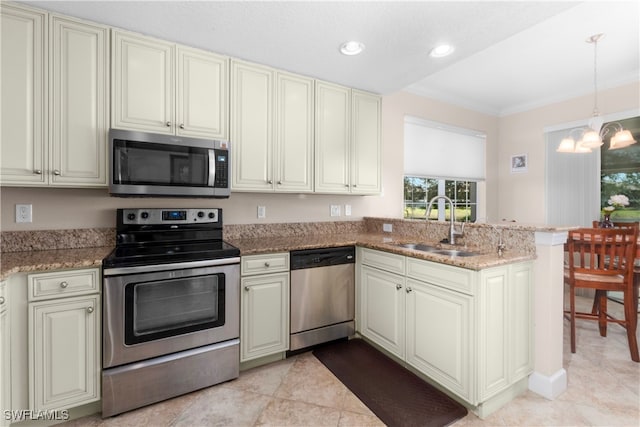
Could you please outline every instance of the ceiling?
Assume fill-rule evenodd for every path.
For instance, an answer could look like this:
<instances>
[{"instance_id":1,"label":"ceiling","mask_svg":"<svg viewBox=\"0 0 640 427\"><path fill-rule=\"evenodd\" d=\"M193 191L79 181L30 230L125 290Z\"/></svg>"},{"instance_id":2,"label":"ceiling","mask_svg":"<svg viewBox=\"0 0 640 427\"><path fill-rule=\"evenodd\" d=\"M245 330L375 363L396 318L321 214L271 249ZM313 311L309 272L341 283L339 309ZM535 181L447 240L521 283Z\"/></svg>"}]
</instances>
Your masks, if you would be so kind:
<instances>
[{"instance_id":1,"label":"ceiling","mask_svg":"<svg viewBox=\"0 0 640 427\"><path fill-rule=\"evenodd\" d=\"M24 1L34 6L142 33L333 82L382 94L404 90L493 115L505 115L594 92L594 48L584 40L595 33L606 33L598 44L598 90L640 80L640 1L409 1L337 1L111 1ZM358 57L339 54L339 46L347 40L359 40L367 47ZM456 50L450 57L436 59L429 57L428 52L442 41L454 45Z\"/></svg>"}]
</instances>

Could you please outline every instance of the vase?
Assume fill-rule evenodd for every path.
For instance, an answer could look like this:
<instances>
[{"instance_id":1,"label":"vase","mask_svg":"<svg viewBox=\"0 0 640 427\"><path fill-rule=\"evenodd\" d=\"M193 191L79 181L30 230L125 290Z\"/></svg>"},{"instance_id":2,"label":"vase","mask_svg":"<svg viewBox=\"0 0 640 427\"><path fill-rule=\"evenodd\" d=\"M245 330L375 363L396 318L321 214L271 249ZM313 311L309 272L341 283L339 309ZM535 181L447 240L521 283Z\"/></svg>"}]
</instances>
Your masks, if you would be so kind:
<instances>
[{"instance_id":1,"label":"vase","mask_svg":"<svg viewBox=\"0 0 640 427\"><path fill-rule=\"evenodd\" d=\"M604 214L604 217L600 224L600 227L603 228L613 228L614 226L614 225L610 218L610 214Z\"/></svg>"}]
</instances>

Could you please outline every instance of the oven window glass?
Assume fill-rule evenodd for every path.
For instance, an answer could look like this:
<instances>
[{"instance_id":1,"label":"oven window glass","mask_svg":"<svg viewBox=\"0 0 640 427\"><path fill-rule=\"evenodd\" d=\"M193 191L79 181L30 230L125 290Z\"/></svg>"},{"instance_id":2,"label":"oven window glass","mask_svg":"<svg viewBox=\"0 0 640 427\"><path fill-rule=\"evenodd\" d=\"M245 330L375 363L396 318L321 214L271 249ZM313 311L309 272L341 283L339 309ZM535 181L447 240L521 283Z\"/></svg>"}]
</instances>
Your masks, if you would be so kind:
<instances>
[{"instance_id":1,"label":"oven window glass","mask_svg":"<svg viewBox=\"0 0 640 427\"><path fill-rule=\"evenodd\" d=\"M115 184L128 185L142 185L207 187L209 178L209 150L204 148L188 147L141 142L136 142L121 140L114 140L113 167L113 179Z\"/></svg>"},{"instance_id":2,"label":"oven window glass","mask_svg":"<svg viewBox=\"0 0 640 427\"><path fill-rule=\"evenodd\" d=\"M224 292L224 274L216 274L127 284L125 290L125 343L129 345L183 334L224 325L225 321Z\"/></svg>"}]
</instances>

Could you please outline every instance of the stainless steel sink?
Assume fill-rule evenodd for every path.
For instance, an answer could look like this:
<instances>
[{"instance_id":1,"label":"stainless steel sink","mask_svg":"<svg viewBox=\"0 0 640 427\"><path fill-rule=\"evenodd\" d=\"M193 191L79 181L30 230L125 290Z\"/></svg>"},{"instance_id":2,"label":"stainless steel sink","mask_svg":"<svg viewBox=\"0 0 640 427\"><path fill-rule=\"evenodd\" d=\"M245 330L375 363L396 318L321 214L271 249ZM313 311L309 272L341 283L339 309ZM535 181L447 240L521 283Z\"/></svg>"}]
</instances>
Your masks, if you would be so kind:
<instances>
[{"instance_id":1,"label":"stainless steel sink","mask_svg":"<svg viewBox=\"0 0 640 427\"><path fill-rule=\"evenodd\" d=\"M472 251L461 250L455 249L446 249L438 247L420 243L397 243L396 246L419 251L432 253L440 255L464 257L467 257L481 255L481 253Z\"/></svg>"}]
</instances>

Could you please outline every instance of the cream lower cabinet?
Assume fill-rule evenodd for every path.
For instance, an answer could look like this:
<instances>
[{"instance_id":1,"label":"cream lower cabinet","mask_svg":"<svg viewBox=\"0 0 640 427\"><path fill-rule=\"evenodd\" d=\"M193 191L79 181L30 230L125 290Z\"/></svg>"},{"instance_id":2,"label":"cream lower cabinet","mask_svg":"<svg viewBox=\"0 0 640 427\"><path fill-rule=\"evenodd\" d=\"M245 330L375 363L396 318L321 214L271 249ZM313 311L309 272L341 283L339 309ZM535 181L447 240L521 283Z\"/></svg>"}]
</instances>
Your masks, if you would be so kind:
<instances>
[{"instance_id":1,"label":"cream lower cabinet","mask_svg":"<svg viewBox=\"0 0 640 427\"><path fill-rule=\"evenodd\" d=\"M261 255L243 256L241 262L241 333L240 337L241 357L242 362L287 351L289 347L289 253L263 254Z\"/></svg>"},{"instance_id":2,"label":"cream lower cabinet","mask_svg":"<svg viewBox=\"0 0 640 427\"><path fill-rule=\"evenodd\" d=\"M101 321L100 276L99 269L85 269L32 274L28 275L28 352L29 374L29 408L38 411L46 410L67 409L100 400L101 345Z\"/></svg>"},{"instance_id":3,"label":"cream lower cabinet","mask_svg":"<svg viewBox=\"0 0 640 427\"><path fill-rule=\"evenodd\" d=\"M358 259L360 276L359 288L360 296L359 333L404 361L416 370L468 403L479 416L484 417L520 392L533 368L532 283L532 263L526 262L505 265L476 271L428 261L359 247Z\"/></svg>"},{"instance_id":4,"label":"cream lower cabinet","mask_svg":"<svg viewBox=\"0 0 640 427\"><path fill-rule=\"evenodd\" d=\"M8 287L6 281L0 282L0 378L3 378L0 381L0 426L8 426L10 421L6 419L6 411L11 409L11 371L10 356L11 352L10 345L10 320Z\"/></svg>"},{"instance_id":5,"label":"cream lower cabinet","mask_svg":"<svg viewBox=\"0 0 640 427\"><path fill-rule=\"evenodd\" d=\"M2 146L0 173L2 185L28 186L99 187L107 185L108 79L109 27L89 23L3 2L0 6L2 25L2 44L1 79L2 99L1 120L3 124L1 131Z\"/></svg>"}]
</instances>

